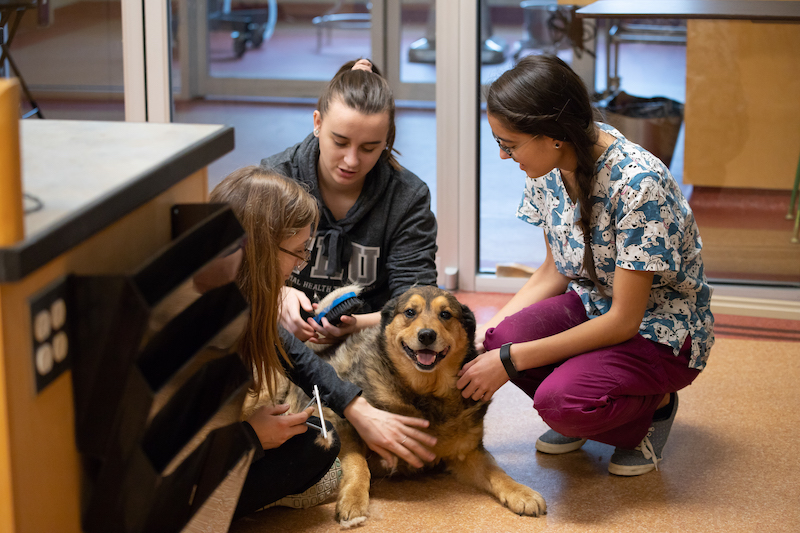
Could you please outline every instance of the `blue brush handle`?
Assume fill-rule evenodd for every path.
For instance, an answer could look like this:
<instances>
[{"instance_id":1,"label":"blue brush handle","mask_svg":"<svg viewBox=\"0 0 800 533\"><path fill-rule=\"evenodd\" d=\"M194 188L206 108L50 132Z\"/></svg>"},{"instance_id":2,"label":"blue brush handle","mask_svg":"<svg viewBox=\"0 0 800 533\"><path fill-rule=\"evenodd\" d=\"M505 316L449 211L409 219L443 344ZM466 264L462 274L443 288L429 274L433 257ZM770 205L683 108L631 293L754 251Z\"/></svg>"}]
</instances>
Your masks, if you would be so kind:
<instances>
[{"instance_id":1,"label":"blue brush handle","mask_svg":"<svg viewBox=\"0 0 800 533\"><path fill-rule=\"evenodd\" d=\"M357 297L356 292L349 292L342 295L337 298L327 307L317 314L317 315L314 319L317 323L321 325L321 321L324 316L332 309L343 302L349 299Z\"/></svg>"}]
</instances>

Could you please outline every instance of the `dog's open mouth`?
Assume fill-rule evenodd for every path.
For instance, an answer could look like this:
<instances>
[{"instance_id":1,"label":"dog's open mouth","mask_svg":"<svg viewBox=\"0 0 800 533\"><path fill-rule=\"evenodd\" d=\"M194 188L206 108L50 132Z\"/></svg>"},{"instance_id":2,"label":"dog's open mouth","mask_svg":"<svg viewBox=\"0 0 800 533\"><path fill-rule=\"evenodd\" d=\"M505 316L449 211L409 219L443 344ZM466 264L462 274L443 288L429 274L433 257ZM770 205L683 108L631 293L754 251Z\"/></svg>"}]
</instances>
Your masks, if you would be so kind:
<instances>
[{"instance_id":1,"label":"dog's open mouth","mask_svg":"<svg viewBox=\"0 0 800 533\"><path fill-rule=\"evenodd\" d=\"M449 350L449 346L440 352L436 352L432 350L425 349L421 350L414 350L404 343L402 343L404 349L406 353L415 363L420 369L427 371L432 370L438 362L442 360L447 354Z\"/></svg>"}]
</instances>

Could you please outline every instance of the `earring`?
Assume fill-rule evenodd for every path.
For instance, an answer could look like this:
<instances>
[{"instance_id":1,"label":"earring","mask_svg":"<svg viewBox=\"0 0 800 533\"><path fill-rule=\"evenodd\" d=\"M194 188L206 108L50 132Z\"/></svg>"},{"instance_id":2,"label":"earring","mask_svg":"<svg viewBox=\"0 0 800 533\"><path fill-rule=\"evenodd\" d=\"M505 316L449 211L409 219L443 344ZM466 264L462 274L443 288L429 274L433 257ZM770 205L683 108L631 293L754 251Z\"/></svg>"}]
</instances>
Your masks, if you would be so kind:
<instances>
[{"instance_id":1,"label":"earring","mask_svg":"<svg viewBox=\"0 0 800 533\"><path fill-rule=\"evenodd\" d=\"M319 136L320 131L317 127L313 132L315 136Z\"/></svg>"},{"instance_id":2,"label":"earring","mask_svg":"<svg viewBox=\"0 0 800 533\"><path fill-rule=\"evenodd\" d=\"M556 149L559 149L561 145L559 144L561 143L555 143L555 145L554 145Z\"/></svg>"}]
</instances>

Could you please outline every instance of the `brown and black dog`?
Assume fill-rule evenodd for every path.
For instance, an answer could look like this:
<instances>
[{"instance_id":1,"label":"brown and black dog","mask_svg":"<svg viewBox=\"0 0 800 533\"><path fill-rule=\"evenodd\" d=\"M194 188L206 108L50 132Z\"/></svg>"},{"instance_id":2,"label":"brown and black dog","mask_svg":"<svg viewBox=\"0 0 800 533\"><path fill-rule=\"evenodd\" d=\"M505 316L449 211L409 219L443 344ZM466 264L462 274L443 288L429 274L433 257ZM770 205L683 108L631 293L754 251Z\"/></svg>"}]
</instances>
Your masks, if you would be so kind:
<instances>
[{"instance_id":1,"label":"brown and black dog","mask_svg":"<svg viewBox=\"0 0 800 533\"><path fill-rule=\"evenodd\" d=\"M483 419L489 404L463 398L456 384L461 366L476 356L474 345L475 319L469 308L459 303L453 295L435 287L423 286L412 288L383 307L381 324L350 336L345 342L319 354L328 359L342 378L360 386L364 397L375 407L402 415L427 419L431 426L424 431L437 438L435 462L428 465L432 467L441 461L461 482L489 492L516 514L536 516L546 512L546 504L541 495L525 485L516 482L501 469L483 445ZM378 455L371 452L351 424L326 408L325 415L334 425L341 440L340 459L343 471L335 517L346 527L361 524L367 518L371 474L382 475L390 473ZM293 386L288 400L297 411L309 401L299 388ZM417 473L416 469L401 461L397 468L398 473Z\"/></svg>"}]
</instances>

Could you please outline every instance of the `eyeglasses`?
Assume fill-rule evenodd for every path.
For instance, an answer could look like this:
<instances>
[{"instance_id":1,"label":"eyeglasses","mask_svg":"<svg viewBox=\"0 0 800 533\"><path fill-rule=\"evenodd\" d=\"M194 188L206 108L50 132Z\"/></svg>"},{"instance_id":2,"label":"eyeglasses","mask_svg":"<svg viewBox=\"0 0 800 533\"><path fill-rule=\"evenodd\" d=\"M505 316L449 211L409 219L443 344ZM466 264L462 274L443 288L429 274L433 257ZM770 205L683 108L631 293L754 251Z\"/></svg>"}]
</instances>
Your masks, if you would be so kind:
<instances>
[{"instance_id":1,"label":"eyeglasses","mask_svg":"<svg viewBox=\"0 0 800 533\"><path fill-rule=\"evenodd\" d=\"M518 150L523 146L532 140L539 136L535 135L521 144L513 148L508 147L502 144L499 138L492 132L492 135L497 143L500 149L506 153L509 157L514 158L514 152Z\"/></svg>"},{"instance_id":2,"label":"eyeglasses","mask_svg":"<svg viewBox=\"0 0 800 533\"><path fill-rule=\"evenodd\" d=\"M304 250L303 255L288 250L278 245L279 250L293 257L300 262L295 268L296 271L302 271L306 266L311 257L311 250Z\"/></svg>"}]
</instances>

